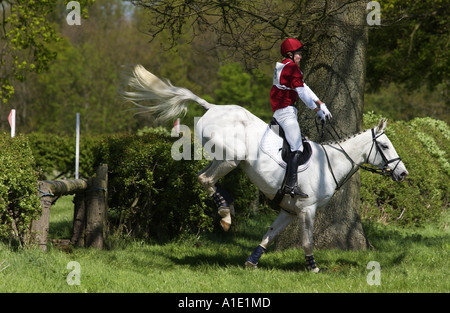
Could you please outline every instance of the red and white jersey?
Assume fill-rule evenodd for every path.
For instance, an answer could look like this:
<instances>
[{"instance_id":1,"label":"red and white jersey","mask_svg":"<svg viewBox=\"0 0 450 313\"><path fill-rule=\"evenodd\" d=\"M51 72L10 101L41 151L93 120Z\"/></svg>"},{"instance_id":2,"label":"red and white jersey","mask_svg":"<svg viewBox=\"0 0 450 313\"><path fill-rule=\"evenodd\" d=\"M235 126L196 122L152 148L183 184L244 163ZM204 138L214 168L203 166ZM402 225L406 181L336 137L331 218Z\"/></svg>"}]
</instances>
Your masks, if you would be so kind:
<instances>
[{"instance_id":1,"label":"red and white jersey","mask_svg":"<svg viewBox=\"0 0 450 313\"><path fill-rule=\"evenodd\" d=\"M304 87L303 76L302 72L300 70L299 66L289 59L285 59L282 63L277 62L274 73L273 81L273 85L270 93L270 97L272 109L273 113L274 112L279 109L292 105L297 101L298 97L298 93L295 89L299 87Z\"/></svg>"}]
</instances>

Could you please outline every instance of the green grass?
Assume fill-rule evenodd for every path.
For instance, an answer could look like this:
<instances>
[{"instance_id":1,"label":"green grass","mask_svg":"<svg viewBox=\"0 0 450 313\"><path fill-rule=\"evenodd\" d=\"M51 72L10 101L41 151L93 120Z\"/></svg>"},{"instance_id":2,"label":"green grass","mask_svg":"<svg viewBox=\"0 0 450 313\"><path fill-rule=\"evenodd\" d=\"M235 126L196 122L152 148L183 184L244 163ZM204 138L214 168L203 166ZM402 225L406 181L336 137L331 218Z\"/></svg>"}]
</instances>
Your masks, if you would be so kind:
<instances>
[{"instance_id":1,"label":"green grass","mask_svg":"<svg viewBox=\"0 0 450 313\"><path fill-rule=\"evenodd\" d=\"M328 268L324 273L314 274L306 272L303 251L294 249L278 251L269 248L260 261L259 268L255 270L244 269L243 262L257 245L265 231L272 221L273 216L256 216L239 223L233 232L214 234L187 235L180 239L165 243L148 243L135 240L114 240L111 250L74 249L70 254L50 245L47 252L31 249L12 249L5 243L0 243L0 292L200 292L221 292L225 293L260 292L416 292L450 292L449 276L450 234L444 227L430 226L418 229L404 229L374 224L364 224L366 231L374 249L363 251L324 250L314 252L318 266ZM70 238L73 205L70 197L62 199L52 208L50 232L50 238ZM366 268L369 261L378 261L381 266L381 285L368 285L367 277L371 270ZM66 278L72 269L67 269L67 265L71 260L80 263L81 285L68 285Z\"/></svg>"}]
</instances>

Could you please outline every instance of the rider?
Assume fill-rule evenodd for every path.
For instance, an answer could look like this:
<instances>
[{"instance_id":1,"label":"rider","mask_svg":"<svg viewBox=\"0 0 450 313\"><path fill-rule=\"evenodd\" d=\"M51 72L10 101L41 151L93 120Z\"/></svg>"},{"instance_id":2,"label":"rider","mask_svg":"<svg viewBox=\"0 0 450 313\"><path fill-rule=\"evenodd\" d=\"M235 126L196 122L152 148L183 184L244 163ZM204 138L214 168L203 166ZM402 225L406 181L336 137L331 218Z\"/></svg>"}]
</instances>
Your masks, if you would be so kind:
<instances>
[{"instance_id":1,"label":"rider","mask_svg":"<svg viewBox=\"0 0 450 313\"><path fill-rule=\"evenodd\" d=\"M298 98L302 100L308 108L316 111L321 120L325 121L326 118L331 119L332 115L325 105L303 81L303 74L300 70L299 65L302 58L302 44L298 39L288 38L281 45L281 54L284 58L281 64L277 61L273 79L273 85L270 93L270 97L273 115L285 133L286 139L290 146L290 151L287 166L287 179L284 193L292 196L297 195L305 198L309 196L305 194L298 188L297 178L297 166L303 150L302 139L300 129L297 118L297 109L295 105Z\"/></svg>"}]
</instances>

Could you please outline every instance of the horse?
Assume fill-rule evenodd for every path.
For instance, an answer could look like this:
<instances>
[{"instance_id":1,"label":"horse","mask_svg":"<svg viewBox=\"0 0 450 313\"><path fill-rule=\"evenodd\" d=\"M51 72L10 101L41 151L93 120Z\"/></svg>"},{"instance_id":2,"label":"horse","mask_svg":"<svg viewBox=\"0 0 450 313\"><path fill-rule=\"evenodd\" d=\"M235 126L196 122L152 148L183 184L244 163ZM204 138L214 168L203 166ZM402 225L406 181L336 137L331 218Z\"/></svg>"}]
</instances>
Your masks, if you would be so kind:
<instances>
[{"instance_id":1,"label":"horse","mask_svg":"<svg viewBox=\"0 0 450 313\"><path fill-rule=\"evenodd\" d=\"M223 187L216 184L218 180L239 166L255 186L269 199L274 200L281 186L286 172L281 161L263 151L262 146L271 131L266 123L241 106L233 105L218 105L210 103L184 88L174 86L168 81L163 81L140 65L136 65L128 79L127 84L132 91L124 91L123 95L126 100L134 103L141 112L151 113L156 119L170 120L187 112L188 103L196 103L206 111L194 127L204 149L209 148L213 156L209 164L198 173L198 181L216 202L221 219L221 224L225 231L229 229L234 211L233 200ZM295 219L299 220L301 232L301 245L304 252L308 270L312 272L320 272L313 255L313 232L316 210L324 209L337 190L357 171L362 168L388 176L398 182L403 181L409 173L385 132L387 120L381 119L377 126L344 139L322 143L310 142L311 154L307 166L298 171L298 180L303 192L309 195L308 199L287 195L282 196L279 202L279 213L260 243L245 262L245 266L255 268L262 254L278 235ZM363 164L369 164L376 168L368 168Z\"/></svg>"}]
</instances>

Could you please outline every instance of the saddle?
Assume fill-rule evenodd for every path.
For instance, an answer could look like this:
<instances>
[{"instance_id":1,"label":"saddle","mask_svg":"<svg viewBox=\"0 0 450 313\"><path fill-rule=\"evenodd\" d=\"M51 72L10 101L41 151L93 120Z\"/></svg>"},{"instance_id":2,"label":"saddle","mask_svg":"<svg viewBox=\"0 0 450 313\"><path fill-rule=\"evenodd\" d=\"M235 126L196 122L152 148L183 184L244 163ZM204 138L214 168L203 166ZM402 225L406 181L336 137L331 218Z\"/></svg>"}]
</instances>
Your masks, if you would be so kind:
<instances>
[{"instance_id":1,"label":"saddle","mask_svg":"<svg viewBox=\"0 0 450 313\"><path fill-rule=\"evenodd\" d=\"M269 128L279 136L283 139L283 144L281 148L280 147L281 153L282 160L287 163L289 153L291 153L289 144L286 139L284 131L282 128L278 123L275 118L272 118L272 119L269 124ZM299 166L305 164L309 159L311 157L312 151L310 143L303 137L302 136L303 151L301 157L297 166Z\"/></svg>"}]
</instances>

